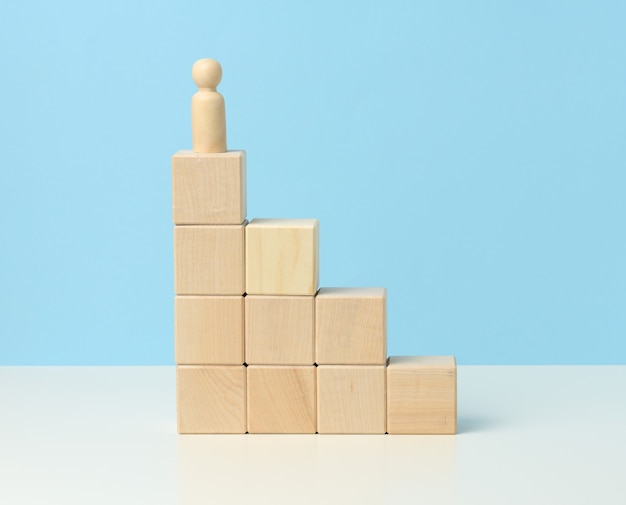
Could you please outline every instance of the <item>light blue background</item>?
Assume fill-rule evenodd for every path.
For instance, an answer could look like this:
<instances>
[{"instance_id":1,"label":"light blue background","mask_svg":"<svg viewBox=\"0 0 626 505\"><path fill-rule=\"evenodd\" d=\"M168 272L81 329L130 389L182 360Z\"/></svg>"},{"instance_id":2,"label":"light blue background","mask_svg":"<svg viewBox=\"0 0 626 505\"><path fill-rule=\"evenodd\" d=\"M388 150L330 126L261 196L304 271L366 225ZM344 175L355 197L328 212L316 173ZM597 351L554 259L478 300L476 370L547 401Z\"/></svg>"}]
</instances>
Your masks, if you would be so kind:
<instances>
[{"instance_id":1,"label":"light blue background","mask_svg":"<svg viewBox=\"0 0 626 505\"><path fill-rule=\"evenodd\" d=\"M173 364L173 285L170 156L177 150L190 147L189 101L195 90L189 72L197 57L215 57L223 63L224 77L220 90L226 98L229 147L248 150L249 217L318 217L321 221L321 283L325 286L386 286L389 293L389 354L455 354L460 364L626 364L626 39L624 3L588 1L292 2L65 1L55 2L3 2L0 11L0 136L2 176L0 187L1 251L0 364Z\"/></svg>"}]
</instances>

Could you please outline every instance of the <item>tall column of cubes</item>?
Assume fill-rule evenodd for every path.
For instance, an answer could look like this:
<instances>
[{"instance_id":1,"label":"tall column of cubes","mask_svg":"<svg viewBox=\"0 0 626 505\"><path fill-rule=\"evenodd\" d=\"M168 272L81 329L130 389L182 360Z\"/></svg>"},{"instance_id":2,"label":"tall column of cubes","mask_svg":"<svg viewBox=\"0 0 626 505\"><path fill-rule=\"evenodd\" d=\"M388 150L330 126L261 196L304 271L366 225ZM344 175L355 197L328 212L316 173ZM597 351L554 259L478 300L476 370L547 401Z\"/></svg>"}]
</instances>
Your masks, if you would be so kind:
<instances>
[{"instance_id":1,"label":"tall column of cubes","mask_svg":"<svg viewBox=\"0 0 626 505\"><path fill-rule=\"evenodd\" d=\"M246 247L245 352L248 372L247 395L249 433L316 433L316 372L314 352L315 333L314 326L315 298L319 280L319 221L312 219L253 219L246 228Z\"/></svg>"},{"instance_id":2,"label":"tall column of cubes","mask_svg":"<svg viewBox=\"0 0 626 505\"><path fill-rule=\"evenodd\" d=\"M179 433L246 433L246 385L247 377L244 356L244 303L245 283L244 248L246 217L246 159L244 151L233 151L222 153L199 153L181 150L172 157L175 299L174 310L178 427Z\"/></svg>"}]
</instances>

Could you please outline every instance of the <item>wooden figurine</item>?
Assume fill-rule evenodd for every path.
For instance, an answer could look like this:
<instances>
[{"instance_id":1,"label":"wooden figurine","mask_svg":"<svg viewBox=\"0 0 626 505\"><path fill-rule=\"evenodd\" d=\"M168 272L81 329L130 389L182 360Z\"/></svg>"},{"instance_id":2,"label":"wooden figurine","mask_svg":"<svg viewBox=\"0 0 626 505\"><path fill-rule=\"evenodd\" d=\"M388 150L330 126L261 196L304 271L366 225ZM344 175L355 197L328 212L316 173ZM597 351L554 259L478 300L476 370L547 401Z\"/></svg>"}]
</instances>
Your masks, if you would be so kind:
<instances>
[{"instance_id":1,"label":"wooden figurine","mask_svg":"<svg viewBox=\"0 0 626 505\"><path fill-rule=\"evenodd\" d=\"M216 60L206 58L196 61L192 68L192 77L199 90L192 98L191 109L193 151L197 153L219 153L226 152L226 133L225 104L223 96L216 89L222 79L222 67Z\"/></svg>"}]
</instances>

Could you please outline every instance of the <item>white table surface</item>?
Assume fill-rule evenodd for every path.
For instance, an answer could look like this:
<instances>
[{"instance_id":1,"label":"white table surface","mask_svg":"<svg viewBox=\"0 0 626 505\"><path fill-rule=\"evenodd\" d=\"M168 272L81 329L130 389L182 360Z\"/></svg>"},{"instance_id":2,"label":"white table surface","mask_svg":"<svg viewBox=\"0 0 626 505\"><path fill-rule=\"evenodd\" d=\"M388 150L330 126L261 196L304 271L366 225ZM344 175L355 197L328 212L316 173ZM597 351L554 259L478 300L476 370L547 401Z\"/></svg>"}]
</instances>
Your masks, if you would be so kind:
<instances>
[{"instance_id":1,"label":"white table surface","mask_svg":"<svg viewBox=\"0 0 626 505\"><path fill-rule=\"evenodd\" d=\"M0 367L0 504L134 504L321 503L528 504L626 504L626 367L464 367L458 369L459 434L455 436L269 435L177 435L175 429L175 379L173 367Z\"/></svg>"}]
</instances>

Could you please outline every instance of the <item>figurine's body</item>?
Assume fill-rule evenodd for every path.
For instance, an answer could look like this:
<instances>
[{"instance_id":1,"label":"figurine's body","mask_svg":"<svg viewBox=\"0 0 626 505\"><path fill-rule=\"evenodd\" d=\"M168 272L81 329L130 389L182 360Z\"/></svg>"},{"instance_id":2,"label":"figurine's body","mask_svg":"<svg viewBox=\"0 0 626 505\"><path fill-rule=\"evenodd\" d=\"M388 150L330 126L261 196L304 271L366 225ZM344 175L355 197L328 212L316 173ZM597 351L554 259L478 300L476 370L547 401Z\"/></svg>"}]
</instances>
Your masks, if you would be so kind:
<instances>
[{"instance_id":1,"label":"figurine's body","mask_svg":"<svg viewBox=\"0 0 626 505\"><path fill-rule=\"evenodd\" d=\"M191 107L193 152L202 153L213 153L226 152L226 138L225 107L224 98L216 89L221 80L222 74L221 66L217 61L210 59L201 59L196 62L192 69L192 78L198 87L198 91L192 98Z\"/></svg>"}]
</instances>

